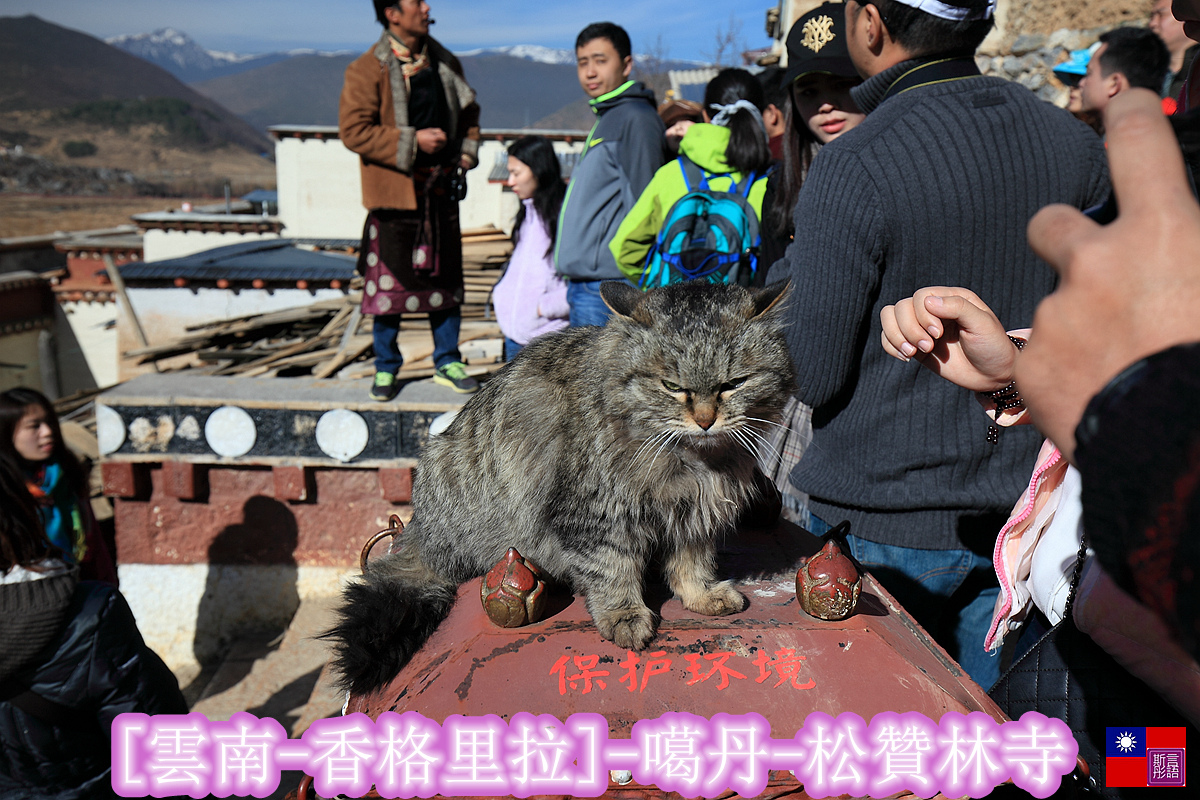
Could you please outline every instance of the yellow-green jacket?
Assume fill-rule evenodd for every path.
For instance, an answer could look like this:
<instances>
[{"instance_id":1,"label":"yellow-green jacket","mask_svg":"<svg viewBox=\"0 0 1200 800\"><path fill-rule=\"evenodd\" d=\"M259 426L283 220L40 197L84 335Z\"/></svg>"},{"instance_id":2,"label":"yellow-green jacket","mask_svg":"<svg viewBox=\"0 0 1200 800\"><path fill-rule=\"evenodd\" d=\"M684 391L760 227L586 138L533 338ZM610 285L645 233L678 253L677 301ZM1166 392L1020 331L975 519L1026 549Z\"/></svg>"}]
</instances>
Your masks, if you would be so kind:
<instances>
[{"instance_id":1,"label":"yellow-green jacket","mask_svg":"<svg viewBox=\"0 0 1200 800\"><path fill-rule=\"evenodd\" d=\"M631 281L637 284L641 277L647 256L671 207L688 192L679 163L673 160L659 169L619 227L609 246L619 269ZM692 125L680 143L680 152L709 174L727 173L730 169L724 157L731 133L727 128L705 123ZM748 199L749 204L760 218L767 178L765 174L753 183ZM744 176L733 172L731 178L712 178L709 182L710 188L719 191L727 190Z\"/></svg>"}]
</instances>

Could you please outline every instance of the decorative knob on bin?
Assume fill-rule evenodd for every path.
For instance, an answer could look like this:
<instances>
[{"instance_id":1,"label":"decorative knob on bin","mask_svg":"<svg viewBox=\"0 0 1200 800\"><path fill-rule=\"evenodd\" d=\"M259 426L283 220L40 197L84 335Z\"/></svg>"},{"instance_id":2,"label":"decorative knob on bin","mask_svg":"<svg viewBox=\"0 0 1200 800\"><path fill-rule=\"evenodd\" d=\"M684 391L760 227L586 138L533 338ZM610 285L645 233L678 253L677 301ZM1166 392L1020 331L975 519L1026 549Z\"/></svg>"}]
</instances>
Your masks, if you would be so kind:
<instances>
[{"instance_id":1,"label":"decorative knob on bin","mask_svg":"<svg viewBox=\"0 0 1200 800\"><path fill-rule=\"evenodd\" d=\"M861 591L862 579L854 563L844 554L836 538L829 538L819 552L803 560L796 579L796 590L801 608L809 615L824 620L842 620L854 613Z\"/></svg>"},{"instance_id":2,"label":"decorative knob on bin","mask_svg":"<svg viewBox=\"0 0 1200 800\"><path fill-rule=\"evenodd\" d=\"M510 548L502 559L482 578L480 591L483 606L490 620L500 627L512 628L530 624L539 620L544 610L546 589L539 570L535 565L522 557L515 548Z\"/></svg>"}]
</instances>

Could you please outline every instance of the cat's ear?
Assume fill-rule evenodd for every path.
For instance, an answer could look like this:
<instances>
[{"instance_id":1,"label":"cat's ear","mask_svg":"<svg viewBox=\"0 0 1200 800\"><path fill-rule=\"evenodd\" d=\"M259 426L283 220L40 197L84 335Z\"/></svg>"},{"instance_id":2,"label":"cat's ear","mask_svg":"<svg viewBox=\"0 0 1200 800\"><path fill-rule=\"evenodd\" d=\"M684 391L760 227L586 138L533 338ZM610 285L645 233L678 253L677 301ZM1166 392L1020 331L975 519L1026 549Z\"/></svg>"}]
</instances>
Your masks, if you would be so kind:
<instances>
[{"instance_id":1,"label":"cat's ear","mask_svg":"<svg viewBox=\"0 0 1200 800\"><path fill-rule=\"evenodd\" d=\"M629 284L621 281L604 281L600 287L600 295L604 302L613 313L622 317L634 319L645 324L645 314L636 314L645 294Z\"/></svg>"},{"instance_id":2,"label":"cat's ear","mask_svg":"<svg viewBox=\"0 0 1200 800\"><path fill-rule=\"evenodd\" d=\"M786 300L790 293L791 287L790 279L774 283L762 289L751 289L754 299L755 311L753 319L769 313L773 316L777 315L783 310Z\"/></svg>"}]
</instances>

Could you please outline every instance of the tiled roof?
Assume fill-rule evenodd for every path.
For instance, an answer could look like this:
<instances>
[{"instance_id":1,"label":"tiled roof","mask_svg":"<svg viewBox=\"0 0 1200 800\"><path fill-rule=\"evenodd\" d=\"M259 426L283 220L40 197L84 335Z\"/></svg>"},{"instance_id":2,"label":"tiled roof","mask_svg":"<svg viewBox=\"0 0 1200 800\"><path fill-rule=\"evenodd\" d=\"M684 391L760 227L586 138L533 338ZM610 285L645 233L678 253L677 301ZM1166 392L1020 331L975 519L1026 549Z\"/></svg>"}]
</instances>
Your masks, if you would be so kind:
<instances>
[{"instance_id":1,"label":"tiled roof","mask_svg":"<svg viewBox=\"0 0 1200 800\"><path fill-rule=\"evenodd\" d=\"M355 276L355 258L349 255L311 250L290 239L272 239L237 243L178 258L124 265L120 272L127 282L145 282L172 281L181 278L191 281L211 281L221 279L240 282L258 279L268 282L306 280L310 281L349 280Z\"/></svg>"}]
</instances>

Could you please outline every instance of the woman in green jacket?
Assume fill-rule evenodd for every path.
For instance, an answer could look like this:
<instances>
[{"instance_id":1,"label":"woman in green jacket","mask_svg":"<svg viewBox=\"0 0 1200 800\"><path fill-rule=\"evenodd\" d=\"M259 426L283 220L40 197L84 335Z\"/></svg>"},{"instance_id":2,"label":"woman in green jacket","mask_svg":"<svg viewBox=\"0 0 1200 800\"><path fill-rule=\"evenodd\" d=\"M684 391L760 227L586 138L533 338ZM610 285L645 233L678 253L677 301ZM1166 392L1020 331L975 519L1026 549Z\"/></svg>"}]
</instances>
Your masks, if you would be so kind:
<instances>
[{"instance_id":1,"label":"woman in green jacket","mask_svg":"<svg viewBox=\"0 0 1200 800\"><path fill-rule=\"evenodd\" d=\"M746 199L756 215L760 215L771 157L761 114L765 99L761 85L748 70L724 69L706 86L703 123L679 123L669 134L681 127L685 132L679 146L680 154L702 170L713 191L728 191L750 174L756 176ZM640 285L647 258L671 207L689 191L680 162L673 160L660 168L623 221L610 244L610 249L622 273L634 283Z\"/></svg>"}]
</instances>

